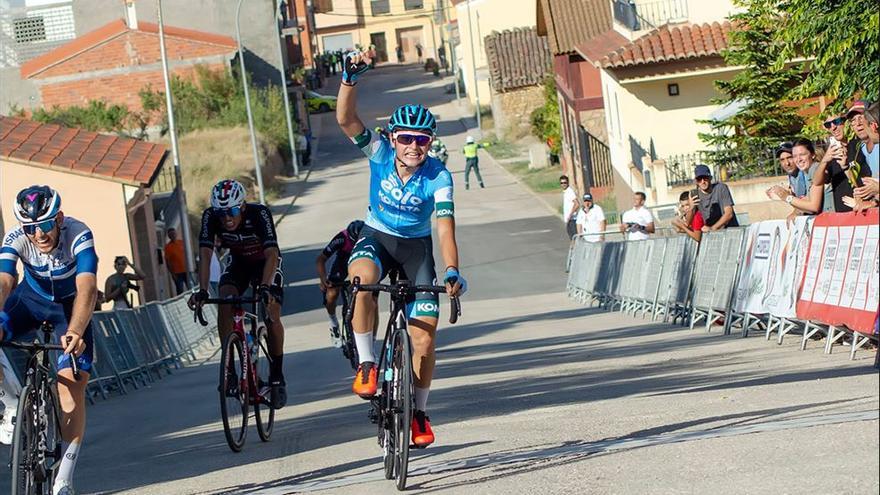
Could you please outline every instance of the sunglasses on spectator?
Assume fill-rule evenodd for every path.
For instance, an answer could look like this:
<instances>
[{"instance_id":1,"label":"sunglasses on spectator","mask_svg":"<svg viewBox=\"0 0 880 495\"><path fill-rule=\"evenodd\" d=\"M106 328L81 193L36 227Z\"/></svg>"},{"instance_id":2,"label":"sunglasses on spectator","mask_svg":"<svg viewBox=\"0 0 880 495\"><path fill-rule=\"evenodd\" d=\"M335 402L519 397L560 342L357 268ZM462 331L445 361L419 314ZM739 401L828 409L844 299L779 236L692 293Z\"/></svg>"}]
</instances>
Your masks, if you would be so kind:
<instances>
[{"instance_id":1,"label":"sunglasses on spectator","mask_svg":"<svg viewBox=\"0 0 880 495\"><path fill-rule=\"evenodd\" d=\"M26 234L32 236L36 234L36 229L39 228L44 234L52 231L55 227L57 223L55 219L46 220L41 222L27 223L21 224L22 228Z\"/></svg>"},{"instance_id":2,"label":"sunglasses on spectator","mask_svg":"<svg viewBox=\"0 0 880 495\"><path fill-rule=\"evenodd\" d=\"M566 181L560 181L560 185L568 185L568 182Z\"/></svg>"},{"instance_id":3,"label":"sunglasses on spectator","mask_svg":"<svg viewBox=\"0 0 880 495\"><path fill-rule=\"evenodd\" d=\"M421 134L402 134L402 133L395 136L396 141L403 145L407 145L411 144L415 142L417 146L426 146L431 143L434 137L430 136Z\"/></svg>"},{"instance_id":4,"label":"sunglasses on spectator","mask_svg":"<svg viewBox=\"0 0 880 495\"><path fill-rule=\"evenodd\" d=\"M826 129L831 129L832 126L839 126L843 124L847 120L843 117L838 117L824 122L823 125Z\"/></svg>"},{"instance_id":5,"label":"sunglasses on spectator","mask_svg":"<svg viewBox=\"0 0 880 495\"><path fill-rule=\"evenodd\" d=\"M230 207L232 208L228 208L220 209L220 212L223 216L228 217L233 217L238 216L241 212L241 208L239 207Z\"/></svg>"},{"instance_id":6,"label":"sunglasses on spectator","mask_svg":"<svg viewBox=\"0 0 880 495\"><path fill-rule=\"evenodd\" d=\"M699 176L694 179L698 182L705 181L711 181L711 177L709 176Z\"/></svg>"}]
</instances>

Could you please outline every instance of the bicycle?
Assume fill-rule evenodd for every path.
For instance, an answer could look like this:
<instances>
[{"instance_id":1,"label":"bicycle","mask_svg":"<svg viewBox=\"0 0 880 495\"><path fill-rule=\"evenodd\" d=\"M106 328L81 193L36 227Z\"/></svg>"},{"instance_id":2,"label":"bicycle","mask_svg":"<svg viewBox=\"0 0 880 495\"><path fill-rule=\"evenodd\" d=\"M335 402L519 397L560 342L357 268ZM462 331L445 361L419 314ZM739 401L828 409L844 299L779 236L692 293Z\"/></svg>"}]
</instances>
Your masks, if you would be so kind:
<instances>
[{"instance_id":1,"label":"bicycle","mask_svg":"<svg viewBox=\"0 0 880 495\"><path fill-rule=\"evenodd\" d=\"M208 298L203 301L207 304L228 304L233 306L233 330L222 343L221 352L219 385L220 405L225 437L228 445L233 452L241 452L246 437L250 406L253 406L258 435L263 442L269 441L274 427L275 411L271 404L271 396L268 388L271 359L269 352L268 339L264 303L258 298ZM204 326L209 325L204 317L201 306L194 308L194 319ZM245 319L250 323L250 332L245 331ZM251 311L247 312L243 309L246 304L251 304Z\"/></svg>"},{"instance_id":2,"label":"bicycle","mask_svg":"<svg viewBox=\"0 0 880 495\"><path fill-rule=\"evenodd\" d=\"M397 489L403 491L406 486L410 448L420 448L414 445L410 446L410 432L414 406L414 392L412 358L412 347L407 327L408 321L406 309L407 299L419 292L446 293L446 287L430 285L424 286L411 284L407 279L390 284L361 284L359 278L355 276L351 288L351 303L345 316L349 326L354 312L356 297L359 291L386 292L391 296L391 310L377 369L380 382L379 394L371 399L371 421L378 424L378 442L383 451L384 470L386 479L395 479ZM454 296L451 301L450 323L455 325L461 313L460 300Z\"/></svg>"},{"instance_id":3,"label":"bicycle","mask_svg":"<svg viewBox=\"0 0 880 495\"><path fill-rule=\"evenodd\" d=\"M31 343L17 342L0 342L0 346L22 350L28 354L25 381L20 395L13 434L11 462L12 474L11 495L51 495L54 475L62 459L61 444L61 413L57 390L57 380L49 359L49 351L64 351L65 346L50 343L54 332L54 326L48 322L43 322L40 327L45 344L35 340ZM76 359L72 356L71 363L74 379L79 380L80 374Z\"/></svg>"},{"instance_id":4,"label":"bicycle","mask_svg":"<svg viewBox=\"0 0 880 495\"><path fill-rule=\"evenodd\" d=\"M349 362L353 370L357 370L359 363L359 358L354 340L354 334L350 322L343 316L347 314L348 308L352 299L351 292L351 282L345 281L341 283L332 284L334 287L338 288L342 299L342 310L343 320L340 335L341 347L343 355Z\"/></svg>"}]
</instances>

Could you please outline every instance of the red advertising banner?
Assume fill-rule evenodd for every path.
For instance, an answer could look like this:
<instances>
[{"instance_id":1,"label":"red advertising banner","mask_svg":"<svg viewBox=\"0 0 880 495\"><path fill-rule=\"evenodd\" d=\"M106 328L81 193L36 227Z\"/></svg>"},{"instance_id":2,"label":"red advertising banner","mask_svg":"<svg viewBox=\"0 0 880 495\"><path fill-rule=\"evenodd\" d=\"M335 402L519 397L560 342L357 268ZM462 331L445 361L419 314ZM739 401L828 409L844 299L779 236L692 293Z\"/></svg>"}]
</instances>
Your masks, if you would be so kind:
<instances>
[{"instance_id":1,"label":"red advertising banner","mask_svg":"<svg viewBox=\"0 0 880 495\"><path fill-rule=\"evenodd\" d=\"M863 214L845 213L826 213L817 216L813 227L804 275L796 310L798 318L833 325L844 325L853 330L868 334L873 333L878 313L878 286L880 282L880 263L878 259L880 240L880 214L876 207Z\"/></svg>"}]
</instances>

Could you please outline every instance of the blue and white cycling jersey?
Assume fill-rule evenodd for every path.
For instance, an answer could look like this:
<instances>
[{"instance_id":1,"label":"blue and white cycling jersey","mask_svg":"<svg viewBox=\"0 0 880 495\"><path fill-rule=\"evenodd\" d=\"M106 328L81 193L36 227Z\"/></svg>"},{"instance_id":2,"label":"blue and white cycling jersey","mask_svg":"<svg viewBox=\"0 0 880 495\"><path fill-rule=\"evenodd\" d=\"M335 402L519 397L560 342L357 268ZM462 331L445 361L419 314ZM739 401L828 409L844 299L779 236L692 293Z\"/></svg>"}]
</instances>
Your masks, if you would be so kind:
<instances>
[{"instance_id":1,"label":"blue and white cycling jersey","mask_svg":"<svg viewBox=\"0 0 880 495\"><path fill-rule=\"evenodd\" d=\"M393 146L385 136L366 130L360 135L351 139L361 149L370 161L371 176L370 183L370 203L365 222L368 226L391 235L404 238L426 237L431 235L431 214L436 210L437 218L454 217L453 186L452 177L441 161L429 156L404 185L397 173Z\"/></svg>"},{"instance_id":2,"label":"blue and white cycling jersey","mask_svg":"<svg viewBox=\"0 0 880 495\"><path fill-rule=\"evenodd\" d=\"M58 245L53 251L47 254L41 253L27 237L20 226L11 229L4 237L0 250L0 273L7 273L17 277L16 265L18 260L22 261L25 270L24 279L35 292L47 300L58 302L76 295L76 276L82 273L97 274L98 258L96 254L92 232L85 224L71 217L65 217L61 226Z\"/></svg>"}]
</instances>

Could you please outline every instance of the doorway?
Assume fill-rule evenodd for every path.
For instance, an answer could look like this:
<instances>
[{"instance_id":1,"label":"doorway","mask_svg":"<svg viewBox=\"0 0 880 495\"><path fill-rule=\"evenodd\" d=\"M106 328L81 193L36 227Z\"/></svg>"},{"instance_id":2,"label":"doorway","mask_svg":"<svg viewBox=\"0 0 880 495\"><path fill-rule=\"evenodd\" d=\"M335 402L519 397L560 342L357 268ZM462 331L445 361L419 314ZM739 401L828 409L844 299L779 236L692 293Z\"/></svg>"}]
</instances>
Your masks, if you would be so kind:
<instances>
[{"instance_id":1,"label":"doorway","mask_svg":"<svg viewBox=\"0 0 880 495\"><path fill-rule=\"evenodd\" d=\"M380 32L378 33L370 33L370 43L375 46L377 62L388 62L388 57L386 37L384 32Z\"/></svg>"},{"instance_id":2,"label":"doorway","mask_svg":"<svg viewBox=\"0 0 880 495\"><path fill-rule=\"evenodd\" d=\"M403 54L403 62L408 63L414 63L418 62L418 58L416 46L421 44L423 52L423 57L425 52L424 45L422 38L422 27L414 27L410 28L396 29L398 45L402 48Z\"/></svg>"}]
</instances>

